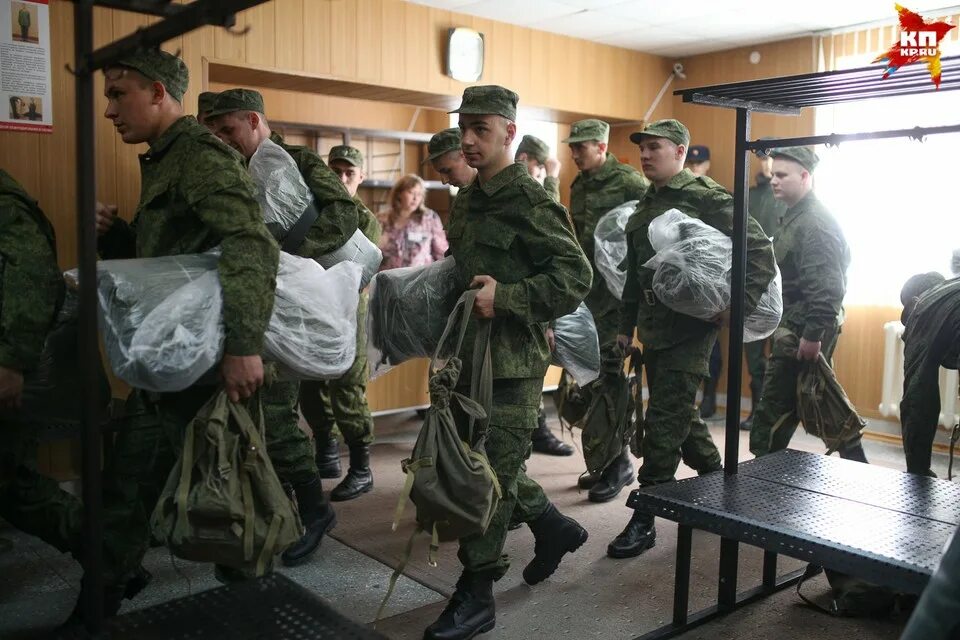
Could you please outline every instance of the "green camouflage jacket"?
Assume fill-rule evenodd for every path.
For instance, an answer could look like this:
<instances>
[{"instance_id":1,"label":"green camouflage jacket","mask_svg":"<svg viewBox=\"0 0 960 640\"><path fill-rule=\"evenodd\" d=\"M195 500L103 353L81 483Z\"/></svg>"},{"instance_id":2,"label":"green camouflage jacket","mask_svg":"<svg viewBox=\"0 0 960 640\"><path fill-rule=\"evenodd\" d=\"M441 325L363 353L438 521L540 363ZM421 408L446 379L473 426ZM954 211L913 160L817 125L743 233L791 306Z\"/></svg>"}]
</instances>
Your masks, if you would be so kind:
<instances>
[{"instance_id":1,"label":"green camouflage jacket","mask_svg":"<svg viewBox=\"0 0 960 640\"><path fill-rule=\"evenodd\" d=\"M314 151L306 147L286 144L278 133L272 133L270 139L284 149L294 160L313 196L319 216L308 231L305 240L295 253L301 257L314 258L327 254L341 247L358 229L358 212L356 204L349 195L339 178Z\"/></svg>"},{"instance_id":2,"label":"green camouflage jacket","mask_svg":"<svg viewBox=\"0 0 960 640\"><path fill-rule=\"evenodd\" d=\"M594 233L598 220L612 209L628 201L641 199L648 189L649 183L645 177L633 167L619 162L613 154L608 153L604 164L589 173L580 172L571 185L571 203L570 214L574 224L578 240L595 271L594 252L595 246ZM590 294L586 298L587 304L594 316L600 316L619 308L620 302L613 296L602 277L595 277Z\"/></svg>"},{"instance_id":3,"label":"green camouflage jacket","mask_svg":"<svg viewBox=\"0 0 960 640\"><path fill-rule=\"evenodd\" d=\"M475 275L488 275L497 280L491 347L494 379L542 377L546 371L550 355L544 332L548 321L572 312L589 291L592 275L590 267L569 226L567 214L527 172L523 165L515 162L482 185L477 181L460 190L451 213L447 235L464 290ZM470 377L475 322L471 322L460 356L464 363L462 382Z\"/></svg>"},{"instance_id":4,"label":"green camouflage jacket","mask_svg":"<svg viewBox=\"0 0 960 640\"><path fill-rule=\"evenodd\" d=\"M560 203L560 193L559 178L551 176L546 176L544 180L543 186L549 195L555 202Z\"/></svg>"},{"instance_id":5,"label":"green camouflage jacket","mask_svg":"<svg viewBox=\"0 0 960 640\"><path fill-rule=\"evenodd\" d=\"M266 227L254 194L255 188L238 154L211 134L191 116L184 116L170 126L140 159L141 173L141 194L134 220L130 225L118 219L109 232L100 238L101 256L107 259L140 257L144 258L204 252L219 245L222 251L218 266L223 295L223 314L226 333L226 354L238 356L260 354L263 336L272 311L274 290L280 250Z\"/></svg>"},{"instance_id":6,"label":"green camouflage jacket","mask_svg":"<svg viewBox=\"0 0 960 640\"><path fill-rule=\"evenodd\" d=\"M357 208L359 222L358 227L367 238L376 245L380 238L382 230L379 222L376 217L366 206L359 196L355 196L353 200Z\"/></svg>"},{"instance_id":7,"label":"green camouflage jacket","mask_svg":"<svg viewBox=\"0 0 960 640\"><path fill-rule=\"evenodd\" d=\"M63 282L57 263L54 229L36 203L8 173L0 169L0 366L24 372L35 368L62 298Z\"/></svg>"},{"instance_id":8,"label":"green camouflage jacket","mask_svg":"<svg viewBox=\"0 0 960 640\"><path fill-rule=\"evenodd\" d=\"M765 234L769 237L775 237L779 224L780 219L786 210L786 206L782 201L775 198L770 183L770 179L762 174L757 174L756 185L749 190L749 212L760 224Z\"/></svg>"},{"instance_id":9,"label":"green camouflage jacket","mask_svg":"<svg viewBox=\"0 0 960 640\"><path fill-rule=\"evenodd\" d=\"M685 168L660 189L651 187L641 199L635 212L627 223L627 277L622 298L620 333L631 336L635 327L645 348L666 349L691 339L704 339L718 328L716 324L673 311L657 300L652 290L653 270L642 266L655 254L648 237L648 228L653 219L670 209L675 208L691 217L698 218L730 237L733 224L733 198L723 187L708 177L698 177ZM747 265L745 297L745 314L750 315L775 274L772 244L756 221L748 217Z\"/></svg>"},{"instance_id":10,"label":"green camouflage jacket","mask_svg":"<svg viewBox=\"0 0 960 640\"><path fill-rule=\"evenodd\" d=\"M850 262L850 251L839 225L812 191L783 215L774 245L777 262L781 271L784 308L781 323L805 339L819 342L828 330L835 329L842 321L842 304L846 289L846 271Z\"/></svg>"}]
</instances>

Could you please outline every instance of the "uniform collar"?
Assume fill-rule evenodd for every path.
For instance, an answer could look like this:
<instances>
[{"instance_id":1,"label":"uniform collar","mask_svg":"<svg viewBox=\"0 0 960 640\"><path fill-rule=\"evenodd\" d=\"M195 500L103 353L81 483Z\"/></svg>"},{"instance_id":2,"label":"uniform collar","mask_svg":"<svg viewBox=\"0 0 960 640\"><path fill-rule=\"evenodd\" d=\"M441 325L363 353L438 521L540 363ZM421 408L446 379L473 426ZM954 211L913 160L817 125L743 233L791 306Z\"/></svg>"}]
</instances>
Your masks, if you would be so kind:
<instances>
[{"instance_id":1,"label":"uniform collar","mask_svg":"<svg viewBox=\"0 0 960 640\"><path fill-rule=\"evenodd\" d=\"M788 208L784 213L781 219L785 225L803 213L811 209L818 201L818 200L812 188L803 198L792 207Z\"/></svg>"},{"instance_id":2,"label":"uniform collar","mask_svg":"<svg viewBox=\"0 0 960 640\"><path fill-rule=\"evenodd\" d=\"M193 116L183 116L177 120L161 134L159 138L151 144L147 152L139 156L143 160L149 160L158 158L164 155L178 137L191 129L197 122Z\"/></svg>"},{"instance_id":3,"label":"uniform collar","mask_svg":"<svg viewBox=\"0 0 960 640\"><path fill-rule=\"evenodd\" d=\"M603 180L613 173L616 167L619 163L614 155L607 151L604 163L595 169L589 172L583 172L583 174L586 179L597 180Z\"/></svg>"},{"instance_id":4,"label":"uniform collar","mask_svg":"<svg viewBox=\"0 0 960 640\"><path fill-rule=\"evenodd\" d=\"M284 145L284 140L281 135L274 131L271 131L269 138L271 141L278 145Z\"/></svg>"},{"instance_id":5,"label":"uniform collar","mask_svg":"<svg viewBox=\"0 0 960 640\"><path fill-rule=\"evenodd\" d=\"M688 169L684 168L678 173L670 179L670 180L662 189L674 189L678 190L683 188L689 184L696 181L698 177ZM650 193L661 190L655 188L650 190Z\"/></svg>"},{"instance_id":6,"label":"uniform collar","mask_svg":"<svg viewBox=\"0 0 960 640\"><path fill-rule=\"evenodd\" d=\"M512 163L485 183L480 183L478 177L474 181L489 198L495 195L498 191L527 174L526 166L522 163Z\"/></svg>"}]
</instances>

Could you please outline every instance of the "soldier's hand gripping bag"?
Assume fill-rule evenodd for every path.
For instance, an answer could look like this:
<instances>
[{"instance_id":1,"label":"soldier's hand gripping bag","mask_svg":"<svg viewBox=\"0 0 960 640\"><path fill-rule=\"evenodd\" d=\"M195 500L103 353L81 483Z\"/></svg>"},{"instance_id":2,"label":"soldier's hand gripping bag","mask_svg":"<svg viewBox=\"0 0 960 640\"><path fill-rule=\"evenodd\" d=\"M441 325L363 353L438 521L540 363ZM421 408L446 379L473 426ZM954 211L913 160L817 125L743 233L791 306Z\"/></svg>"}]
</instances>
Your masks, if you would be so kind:
<instances>
[{"instance_id":1,"label":"soldier's hand gripping bag","mask_svg":"<svg viewBox=\"0 0 960 640\"><path fill-rule=\"evenodd\" d=\"M492 400L492 369L490 351L491 321L480 320L474 344L470 398L454 391L461 373L461 361L458 357L477 293L475 289L462 294L450 316L432 359L429 387L431 403L410 457L402 461L406 482L397 507L394 528L399 522L407 497L415 504L418 529L432 533L431 557L433 563L438 542L456 539L486 531L501 499L501 489L495 473L489 464L484 447ZM459 431L453 412L462 412L466 431ZM441 355L452 354L440 368Z\"/></svg>"},{"instance_id":2,"label":"soldier's hand gripping bag","mask_svg":"<svg viewBox=\"0 0 960 640\"><path fill-rule=\"evenodd\" d=\"M596 327L592 314L582 301L577 309L572 313L555 320L553 324L555 348L552 354L552 363L561 367L572 376L579 386L583 387L596 380L600 373L601 361Z\"/></svg>"},{"instance_id":3,"label":"soldier's hand gripping bag","mask_svg":"<svg viewBox=\"0 0 960 640\"><path fill-rule=\"evenodd\" d=\"M250 406L230 401L223 390L214 394L187 426L180 457L171 471L151 518L153 535L163 541L176 556L193 561L221 564L259 576L271 567L273 557L299 539L303 529L296 509L285 493L268 455L265 444L263 416L258 393Z\"/></svg>"},{"instance_id":4,"label":"soldier's hand gripping bag","mask_svg":"<svg viewBox=\"0 0 960 640\"><path fill-rule=\"evenodd\" d=\"M582 389L565 369L561 374L557 389L552 396L562 428L572 429L576 425L578 428L589 406L589 392Z\"/></svg>"},{"instance_id":5,"label":"soldier's hand gripping bag","mask_svg":"<svg viewBox=\"0 0 960 640\"><path fill-rule=\"evenodd\" d=\"M584 458L588 472L595 474L602 473L612 461L620 455L624 447L630 444L634 434L634 401L630 385L623 369L624 357L620 346L614 345L604 353L600 378L589 387L592 398L591 403L582 421L582 441Z\"/></svg>"},{"instance_id":6,"label":"soldier's hand gripping bag","mask_svg":"<svg viewBox=\"0 0 960 640\"><path fill-rule=\"evenodd\" d=\"M457 275L455 258L448 257L423 267L409 267L386 270L377 274L370 284L367 323L369 367L372 380L395 366L413 358L433 356L449 318L463 290Z\"/></svg>"},{"instance_id":7,"label":"soldier's hand gripping bag","mask_svg":"<svg viewBox=\"0 0 960 640\"><path fill-rule=\"evenodd\" d=\"M732 240L723 233L700 220L689 216L676 209L670 209L653 220L648 227L648 237L656 254L642 266L655 271L651 285L657 299L672 310L704 320L711 320L730 306L730 277L732 265ZM750 342L766 338L778 327L782 311L781 285L779 270L760 300L756 309L746 319L744 325L744 341Z\"/></svg>"},{"instance_id":8,"label":"soldier's hand gripping bag","mask_svg":"<svg viewBox=\"0 0 960 640\"><path fill-rule=\"evenodd\" d=\"M594 253L594 263L611 293L620 301L626 280L626 270L624 264L627 253L627 243L625 231L627 221L634 212L639 201L633 199L609 211L598 220L594 233L595 244Z\"/></svg>"}]
</instances>

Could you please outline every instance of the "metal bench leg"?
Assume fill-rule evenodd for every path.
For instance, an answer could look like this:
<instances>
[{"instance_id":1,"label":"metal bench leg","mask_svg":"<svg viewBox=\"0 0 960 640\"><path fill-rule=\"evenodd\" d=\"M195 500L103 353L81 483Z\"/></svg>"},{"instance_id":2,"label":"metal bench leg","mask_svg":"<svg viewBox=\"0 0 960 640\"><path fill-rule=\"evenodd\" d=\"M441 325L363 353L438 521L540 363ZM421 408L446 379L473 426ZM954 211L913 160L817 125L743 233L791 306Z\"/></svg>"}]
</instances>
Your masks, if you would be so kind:
<instances>
[{"instance_id":1,"label":"metal bench leg","mask_svg":"<svg viewBox=\"0 0 960 640\"><path fill-rule=\"evenodd\" d=\"M737 582L739 542L735 540L726 538L721 538L719 569L718 601L718 609L723 612L732 611L737 605Z\"/></svg>"},{"instance_id":2,"label":"metal bench leg","mask_svg":"<svg viewBox=\"0 0 960 640\"><path fill-rule=\"evenodd\" d=\"M678 528L678 535L676 557L673 627L681 627L687 624L692 543L692 527L680 524Z\"/></svg>"},{"instance_id":3,"label":"metal bench leg","mask_svg":"<svg viewBox=\"0 0 960 640\"><path fill-rule=\"evenodd\" d=\"M774 592L777 588L777 567L778 553L765 550L764 554L762 574L762 588L768 593Z\"/></svg>"}]
</instances>

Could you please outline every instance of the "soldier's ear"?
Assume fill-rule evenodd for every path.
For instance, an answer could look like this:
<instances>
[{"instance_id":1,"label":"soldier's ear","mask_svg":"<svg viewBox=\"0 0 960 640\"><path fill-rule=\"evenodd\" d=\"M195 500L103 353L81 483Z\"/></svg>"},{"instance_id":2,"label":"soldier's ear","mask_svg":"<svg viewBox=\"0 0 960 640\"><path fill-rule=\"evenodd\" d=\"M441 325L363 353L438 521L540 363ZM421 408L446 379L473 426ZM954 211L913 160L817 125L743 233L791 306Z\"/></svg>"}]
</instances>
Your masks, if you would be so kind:
<instances>
[{"instance_id":1,"label":"soldier's ear","mask_svg":"<svg viewBox=\"0 0 960 640\"><path fill-rule=\"evenodd\" d=\"M507 121L506 129L507 133L505 144L508 148L510 146L515 138L517 129L515 123L511 121Z\"/></svg>"}]
</instances>

